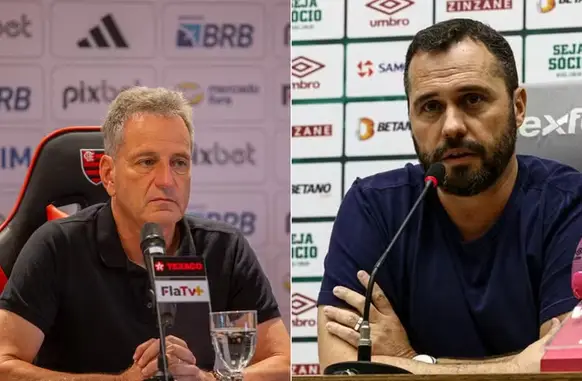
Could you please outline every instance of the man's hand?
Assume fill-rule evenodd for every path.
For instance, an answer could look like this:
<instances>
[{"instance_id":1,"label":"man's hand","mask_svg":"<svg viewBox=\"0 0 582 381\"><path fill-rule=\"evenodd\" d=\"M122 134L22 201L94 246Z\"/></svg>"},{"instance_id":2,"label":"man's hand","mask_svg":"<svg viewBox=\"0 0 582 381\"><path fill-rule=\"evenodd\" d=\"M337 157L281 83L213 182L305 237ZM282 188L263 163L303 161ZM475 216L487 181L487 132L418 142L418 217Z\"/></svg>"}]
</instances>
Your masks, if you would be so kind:
<instances>
[{"instance_id":1,"label":"man's hand","mask_svg":"<svg viewBox=\"0 0 582 381\"><path fill-rule=\"evenodd\" d=\"M411 358L416 355L410 344L405 330L385 295L376 283L374 284L372 296L372 304L370 308L370 325L372 344L372 354L376 356L380 355ZM330 321L325 327L329 332L357 348L360 336L359 332L354 329L358 320L363 313L365 297L352 290L339 286L333 290L335 296L343 300L356 309L359 314L343 309L330 306L324 307L324 313ZM363 286L367 287L369 280L369 275L364 271L358 271L358 278Z\"/></svg>"},{"instance_id":2,"label":"man's hand","mask_svg":"<svg viewBox=\"0 0 582 381\"><path fill-rule=\"evenodd\" d=\"M540 369L541 359L545 352L545 346L548 342L558 331L561 325L559 318L553 318L551 321L552 325L546 335L530 345L520 353L514 357L511 361L515 367L515 371L519 373L539 373Z\"/></svg>"},{"instance_id":3,"label":"man's hand","mask_svg":"<svg viewBox=\"0 0 582 381\"><path fill-rule=\"evenodd\" d=\"M199 381L214 380L214 377L209 373L203 371L196 366L196 358L189 349L186 342L179 338L170 335L166 337L166 348L168 368L169 371L176 381ZM136 348L133 359L136 365L141 368L144 378L148 378L154 375L158 370L159 339L150 339Z\"/></svg>"}]
</instances>

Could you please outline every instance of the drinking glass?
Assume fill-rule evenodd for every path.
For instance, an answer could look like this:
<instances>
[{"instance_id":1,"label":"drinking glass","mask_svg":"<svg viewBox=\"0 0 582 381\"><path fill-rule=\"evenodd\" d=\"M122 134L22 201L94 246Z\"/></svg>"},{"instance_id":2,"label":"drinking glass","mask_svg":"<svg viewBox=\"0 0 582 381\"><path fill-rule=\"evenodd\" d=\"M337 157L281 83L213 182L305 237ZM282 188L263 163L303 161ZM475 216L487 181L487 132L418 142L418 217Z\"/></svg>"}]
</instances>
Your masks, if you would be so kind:
<instances>
[{"instance_id":1,"label":"drinking glass","mask_svg":"<svg viewBox=\"0 0 582 381\"><path fill-rule=\"evenodd\" d=\"M256 350L256 338L257 312L254 310L247 310L243 311L210 312L210 331L214 348L225 368L229 371L231 380L242 380L242 371L248 364L251 360Z\"/></svg>"}]
</instances>

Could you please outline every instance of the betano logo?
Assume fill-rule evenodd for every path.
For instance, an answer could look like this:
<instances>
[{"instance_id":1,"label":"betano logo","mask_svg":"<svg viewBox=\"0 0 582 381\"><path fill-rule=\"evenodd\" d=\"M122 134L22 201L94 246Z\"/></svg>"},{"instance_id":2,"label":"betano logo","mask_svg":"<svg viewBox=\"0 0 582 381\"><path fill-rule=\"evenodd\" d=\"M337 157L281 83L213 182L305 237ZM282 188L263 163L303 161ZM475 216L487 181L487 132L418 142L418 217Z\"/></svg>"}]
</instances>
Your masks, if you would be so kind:
<instances>
[{"instance_id":1,"label":"betano logo","mask_svg":"<svg viewBox=\"0 0 582 381\"><path fill-rule=\"evenodd\" d=\"M556 0L538 0L537 2L537 6L538 12L543 13L547 13L551 11L555 8L556 4Z\"/></svg>"},{"instance_id":2,"label":"betano logo","mask_svg":"<svg viewBox=\"0 0 582 381\"><path fill-rule=\"evenodd\" d=\"M409 121L383 121L376 123L370 118L365 117L360 119L358 129L358 136L359 140L367 140L374 136L375 132L388 132L407 131L411 131L411 126Z\"/></svg>"},{"instance_id":3,"label":"betano logo","mask_svg":"<svg viewBox=\"0 0 582 381\"><path fill-rule=\"evenodd\" d=\"M369 139L373 136L375 132L374 127L374 122L371 118L363 117L365 118L360 118L359 122L358 133L358 138L363 141Z\"/></svg>"},{"instance_id":4,"label":"betano logo","mask_svg":"<svg viewBox=\"0 0 582 381\"><path fill-rule=\"evenodd\" d=\"M300 293L294 292L291 297L291 314L296 317L292 321L292 325L295 327L312 327L316 326L316 320L313 318L302 319L298 317L308 312L317 307L317 302L313 299L307 296Z\"/></svg>"},{"instance_id":5,"label":"betano logo","mask_svg":"<svg viewBox=\"0 0 582 381\"><path fill-rule=\"evenodd\" d=\"M322 124L318 125L292 125L292 137L325 137L332 136L332 124Z\"/></svg>"},{"instance_id":6,"label":"betano logo","mask_svg":"<svg viewBox=\"0 0 582 381\"><path fill-rule=\"evenodd\" d=\"M413 0L373 0L366 4L366 6L376 11L384 14L390 16L388 19L377 19L369 21L369 25L374 28L379 27L405 26L409 25L410 21L408 18L399 18L401 19L390 17L393 15L415 4Z\"/></svg>"},{"instance_id":7,"label":"betano logo","mask_svg":"<svg viewBox=\"0 0 582 381\"><path fill-rule=\"evenodd\" d=\"M198 83L192 82L183 82L176 85L176 90L182 92L184 96L192 106L200 104L204 99L204 90Z\"/></svg>"},{"instance_id":8,"label":"betano logo","mask_svg":"<svg viewBox=\"0 0 582 381\"><path fill-rule=\"evenodd\" d=\"M300 81L292 81L292 88L296 90L313 89L318 89L321 85L319 81L305 81L302 79L326 67L324 64L303 56L300 56L293 59L291 63L291 73L293 77L300 78Z\"/></svg>"},{"instance_id":9,"label":"betano logo","mask_svg":"<svg viewBox=\"0 0 582 381\"><path fill-rule=\"evenodd\" d=\"M113 47L118 48L127 48L129 47L118 26L112 14L106 14L101 20L103 28L99 25L97 25L90 29L89 36L78 40L77 45L80 48L109 48ZM92 45L90 38L94 41Z\"/></svg>"},{"instance_id":10,"label":"betano logo","mask_svg":"<svg viewBox=\"0 0 582 381\"><path fill-rule=\"evenodd\" d=\"M447 12L457 12L478 11L482 11L503 10L512 9L513 0L450 0L446 2Z\"/></svg>"},{"instance_id":11,"label":"betano logo","mask_svg":"<svg viewBox=\"0 0 582 381\"><path fill-rule=\"evenodd\" d=\"M520 134L525 137L535 137L541 135L542 136L546 136L553 133L560 135L575 135L577 126L582 127L580 123L576 123L581 120L582 108L576 108L556 119L550 115L544 115L547 124L542 127L542 119L534 116L527 116L524 121L521 127L518 129ZM567 131L563 128L567 125Z\"/></svg>"}]
</instances>

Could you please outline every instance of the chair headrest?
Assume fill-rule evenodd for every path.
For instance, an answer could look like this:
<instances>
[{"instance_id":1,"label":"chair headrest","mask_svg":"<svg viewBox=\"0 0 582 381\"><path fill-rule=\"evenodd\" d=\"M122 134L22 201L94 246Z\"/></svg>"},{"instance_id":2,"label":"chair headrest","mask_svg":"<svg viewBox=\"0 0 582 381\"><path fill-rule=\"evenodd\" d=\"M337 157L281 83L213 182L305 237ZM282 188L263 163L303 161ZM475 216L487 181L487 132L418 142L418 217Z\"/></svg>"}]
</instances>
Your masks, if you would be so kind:
<instances>
[{"instance_id":1,"label":"chair headrest","mask_svg":"<svg viewBox=\"0 0 582 381\"><path fill-rule=\"evenodd\" d=\"M76 203L82 208L108 200L108 196L100 180L98 170L99 160L103 153L103 138L100 127L92 126L90 127L68 127L57 130L45 137L39 144L34 153L19 195L11 212L0 226L0 268L9 276L14 262L22 247L32 233L47 221L47 207L51 204L57 207Z\"/></svg>"},{"instance_id":2,"label":"chair headrest","mask_svg":"<svg viewBox=\"0 0 582 381\"><path fill-rule=\"evenodd\" d=\"M582 81L569 82L541 84L528 84L524 85L527 92L527 99L526 118L523 125L518 130L518 137L516 147L516 153L533 155L559 161L582 172L582 110L582 100L580 96L582 92Z\"/></svg>"}]
</instances>

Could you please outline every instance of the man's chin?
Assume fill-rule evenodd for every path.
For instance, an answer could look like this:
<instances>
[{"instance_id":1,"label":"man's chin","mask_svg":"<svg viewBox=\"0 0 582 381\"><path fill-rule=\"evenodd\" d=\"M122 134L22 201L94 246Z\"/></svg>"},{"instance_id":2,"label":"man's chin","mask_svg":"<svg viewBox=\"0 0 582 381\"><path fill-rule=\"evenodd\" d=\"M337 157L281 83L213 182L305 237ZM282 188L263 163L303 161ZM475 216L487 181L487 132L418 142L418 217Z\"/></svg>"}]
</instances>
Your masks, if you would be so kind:
<instances>
[{"instance_id":1,"label":"man's chin","mask_svg":"<svg viewBox=\"0 0 582 381\"><path fill-rule=\"evenodd\" d=\"M153 211L149 211L145 216L144 220L162 225L168 225L173 224L177 222L183 218L183 214L176 209L170 210L172 209L158 209Z\"/></svg>"}]
</instances>

